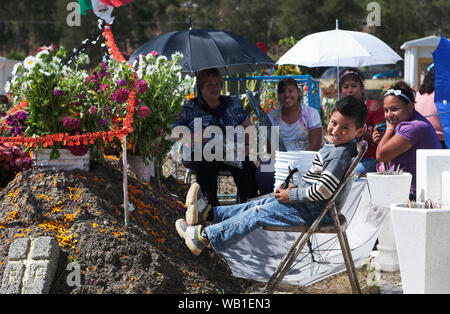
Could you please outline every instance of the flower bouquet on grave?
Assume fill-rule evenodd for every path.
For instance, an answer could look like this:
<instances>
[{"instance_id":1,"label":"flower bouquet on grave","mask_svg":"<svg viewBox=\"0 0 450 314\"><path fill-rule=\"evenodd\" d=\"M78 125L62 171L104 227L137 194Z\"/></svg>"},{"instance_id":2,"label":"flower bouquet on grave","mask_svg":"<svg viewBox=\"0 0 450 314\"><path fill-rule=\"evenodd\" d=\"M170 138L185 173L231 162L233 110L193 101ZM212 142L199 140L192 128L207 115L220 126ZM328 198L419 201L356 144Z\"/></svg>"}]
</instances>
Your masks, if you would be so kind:
<instances>
[{"instance_id":1,"label":"flower bouquet on grave","mask_svg":"<svg viewBox=\"0 0 450 314\"><path fill-rule=\"evenodd\" d=\"M182 106L187 97L194 89L196 79L190 76L182 74L181 62L182 56L179 52L172 55L170 60L164 56L159 56L155 51L146 55L140 55L138 59L133 65L137 73L136 94L136 105L132 131L127 138L127 153L133 156L138 155L143 157L146 164L151 157L155 163L155 171L158 179L160 176L160 168L167 154L173 145L173 141L165 137L171 133L172 125L180 115L182 110ZM126 77L119 75L122 79ZM121 99L117 100L120 104Z\"/></svg>"},{"instance_id":2,"label":"flower bouquet on grave","mask_svg":"<svg viewBox=\"0 0 450 314\"><path fill-rule=\"evenodd\" d=\"M51 149L50 158L55 159L60 156L58 149L64 148L69 149L74 155L84 155L90 147L92 158L100 158L104 156L100 153L101 139L90 140L82 134L105 131L112 129L111 119L113 102L110 96L115 92L116 86L110 88L104 82L110 74L107 70L107 65L102 63L89 72L86 68L90 61L87 55L81 54L70 67L63 62L66 57L66 51L62 46L57 50L52 46L47 49L43 49L34 56L29 56L22 63L18 63L13 69L11 80L6 84L6 90L23 113L18 118L22 120L21 125L9 125L11 136L38 137L45 137L46 141L35 142L27 147L37 150L47 148ZM63 139L68 136L76 139L67 142Z\"/></svg>"}]
</instances>

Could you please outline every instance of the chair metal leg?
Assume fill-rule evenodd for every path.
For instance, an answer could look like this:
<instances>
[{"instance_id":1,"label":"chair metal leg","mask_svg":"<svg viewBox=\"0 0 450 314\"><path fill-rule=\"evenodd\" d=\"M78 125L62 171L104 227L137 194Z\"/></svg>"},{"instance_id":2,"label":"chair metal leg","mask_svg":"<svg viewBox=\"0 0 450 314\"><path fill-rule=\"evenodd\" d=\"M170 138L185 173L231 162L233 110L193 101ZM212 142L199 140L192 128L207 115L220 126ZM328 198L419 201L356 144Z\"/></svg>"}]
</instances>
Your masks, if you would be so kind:
<instances>
[{"instance_id":1,"label":"chair metal leg","mask_svg":"<svg viewBox=\"0 0 450 314\"><path fill-rule=\"evenodd\" d=\"M310 227L305 233L301 233L294 242L282 261L279 265L276 270L267 283L264 289L270 293L272 293L278 287L294 262L311 236L315 231L328 210L330 208L324 208L318 217L313 223Z\"/></svg>"},{"instance_id":2,"label":"chair metal leg","mask_svg":"<svg viewBox=\"0 0 450 314\"><path fill-rule=\"evenodd\" d=\"M336 209L334 205L331 209L332 214L335 225L336 230L344 260L346 266L347 272L352 290L353 294L361 294L361 291L351 252L351 249L349 245L347 236L345 231L342 230Z\"/></svg>"},{"instance_id":3,"label":"chair metal leg","mask_svg":"<svg viewBox=\"0 0 450 314\"><path fill-rule=\"evenodd\" d=\"M345 231L342 230L336 209L333 205L331 208L324 208L319 216L305 233L301 233L296 239L283 259L265 286L265 290L271 293L278 288L290 268L319 225L328 210L331 210L336 230L346 267L353 293L361 293L361 291L354 264L351 253L351 251Z\"/></svg>"},{"instance_id":4,"label":"chair metal leg","mask_svg":"<svg viewBox=\"0 0 450 314\"><path fill-rule=\"evenodd\" d=\"M305 233L301 233L296 239L292 245L291 246L289 250L286 254L269 280L266 285L265 288L269 293L272 293L275 288L273 284L277 280L277 276L283 271L284 273L286 264L287 263L292 259L293 254L296 249L298 244L301 240L304 234Z\"/></svg>"}]
</instances>

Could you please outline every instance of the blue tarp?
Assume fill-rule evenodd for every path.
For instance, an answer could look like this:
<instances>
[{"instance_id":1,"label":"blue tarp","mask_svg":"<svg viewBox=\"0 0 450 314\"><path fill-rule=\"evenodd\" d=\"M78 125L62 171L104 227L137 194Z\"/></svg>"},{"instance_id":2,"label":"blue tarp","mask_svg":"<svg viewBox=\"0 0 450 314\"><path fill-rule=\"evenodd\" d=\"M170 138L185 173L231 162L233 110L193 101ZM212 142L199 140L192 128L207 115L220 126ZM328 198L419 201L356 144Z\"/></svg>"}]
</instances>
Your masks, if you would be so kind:
<instances>
[{"instance_id":1,"label":"blue tarp","mask_svg":"<svg viewBox=\"0 0 450 314\"><path fill-rule=\"evenodd\" d=\"M441 38L439 45L433 53L435 76L435 102L440 119L444 135L445 142L447 147L450 148L450 76L450 41L443 36Z\"/></svg>"}]
</instances>

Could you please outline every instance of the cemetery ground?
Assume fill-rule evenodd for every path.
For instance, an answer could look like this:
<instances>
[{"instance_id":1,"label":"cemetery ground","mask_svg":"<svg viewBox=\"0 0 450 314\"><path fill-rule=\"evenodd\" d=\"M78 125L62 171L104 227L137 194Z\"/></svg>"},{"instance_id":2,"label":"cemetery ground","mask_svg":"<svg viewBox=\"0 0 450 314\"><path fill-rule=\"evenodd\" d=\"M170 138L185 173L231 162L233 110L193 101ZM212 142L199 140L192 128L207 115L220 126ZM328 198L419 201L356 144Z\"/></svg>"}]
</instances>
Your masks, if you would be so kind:
<instances>
[{"instance_id":1,"label":"cemetery ground","mask_svg":"<svg viewBox=\"0 0 450 314\"><path fill-rule=\"evenodd\" d=\"M55 237L60 249L59 263L50 293L55 294L127 294L194 293L199 294L262 293L263 283L234 277L221 255L211 250L204 250L200 256L194 256L179 237L173 224L185 211L184 202L188 187L174 177L174 161L169 157L164 165L161 186L156 182L145 183L130 173L128 177L129 198L134 210L130 214L130 225L124 226L122 172L122 160L109 156L103 164L91 162L90 171L43 171L32 169L22 172L0 192L0 278L2 278L8 261L8 248L16 238L35 238L43 236ZM351 293L348 277L345 272L308 287L282 285L275 293ZM368 266L363 266L357 270L363 293L381 293L378 285L368 285L366 278L372 273ZM79 285L69 285L67 278L70 272L66 267L71 262L79 263L81 280ZM233 193L234 185L226 180L221 185L223 194ZM178 178L184 170L179 165Z\"/></svg>"}]
</instances>

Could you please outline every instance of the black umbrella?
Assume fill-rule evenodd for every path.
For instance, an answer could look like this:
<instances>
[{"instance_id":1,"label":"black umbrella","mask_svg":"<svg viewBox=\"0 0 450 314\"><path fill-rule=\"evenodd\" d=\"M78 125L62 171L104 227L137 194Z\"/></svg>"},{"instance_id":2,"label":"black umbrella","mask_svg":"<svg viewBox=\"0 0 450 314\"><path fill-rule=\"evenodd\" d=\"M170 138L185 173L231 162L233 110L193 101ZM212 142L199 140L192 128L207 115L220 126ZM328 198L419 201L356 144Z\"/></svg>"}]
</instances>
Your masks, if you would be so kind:
<instances>
[{"instance_id":1,"label":"black umbrella","mask_svg":"<svg viewBox=\"0 0 450 314\"><path fill-rule=\"evenodd\" d=\"M234 33L225 30L209 29L191 29L187 30L171 32L155 38L147 42L135 51L129 60L130 64L134 62L140 54L147 54L154 51L169 58L177 51L183 53L183 58L181 64L184 72L192 73L211 68L218 68L225 75L255 71L269 68L274 66L274 61L258 47L246 39Z\"/></svg>"}]
</instances>

